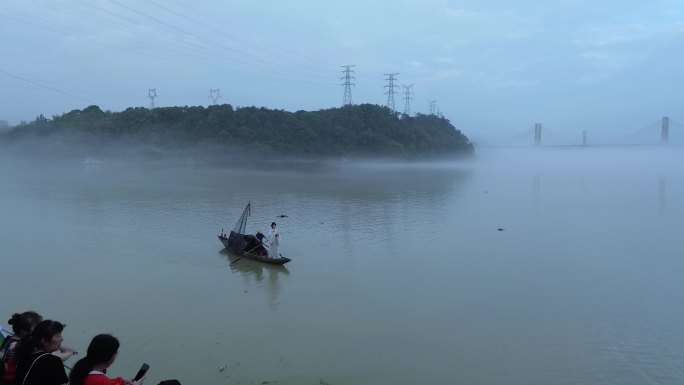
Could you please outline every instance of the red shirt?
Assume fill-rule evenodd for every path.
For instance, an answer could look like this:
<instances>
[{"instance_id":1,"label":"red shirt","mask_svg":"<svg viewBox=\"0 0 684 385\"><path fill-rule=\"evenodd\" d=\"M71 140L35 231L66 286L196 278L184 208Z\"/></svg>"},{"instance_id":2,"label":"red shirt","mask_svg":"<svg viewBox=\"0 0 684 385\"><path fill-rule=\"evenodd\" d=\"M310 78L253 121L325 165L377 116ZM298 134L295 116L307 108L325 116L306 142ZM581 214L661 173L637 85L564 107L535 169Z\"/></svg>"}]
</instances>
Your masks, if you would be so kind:
<instances>
[{"instance_id":1,"label":"red shirt","mask_svg":"<svg viewBox=\"0 0 684 385\"><path fill-rule=\"evenodd\" d=\"M9 384L10 383L14 383L16 376L16 363L15 359L14 354L18 345L18 339L14 337L7 337L12 341L6 344L7 348L4 353L5 354L0 353L2 365L4 366L4 382Z\"/></svg>"},{"instance_id":2,"label":"red shirt","mask_svg":"<svg viewBox=\"0 0 684 385\"><path fill-rule=\"evenodd\" d=\"M123 385L123 378L119 377L112 379L108 378L105 374L99 373L90 373L85 377L84 381L84 385Z\"/></svg>"}]
</instances>

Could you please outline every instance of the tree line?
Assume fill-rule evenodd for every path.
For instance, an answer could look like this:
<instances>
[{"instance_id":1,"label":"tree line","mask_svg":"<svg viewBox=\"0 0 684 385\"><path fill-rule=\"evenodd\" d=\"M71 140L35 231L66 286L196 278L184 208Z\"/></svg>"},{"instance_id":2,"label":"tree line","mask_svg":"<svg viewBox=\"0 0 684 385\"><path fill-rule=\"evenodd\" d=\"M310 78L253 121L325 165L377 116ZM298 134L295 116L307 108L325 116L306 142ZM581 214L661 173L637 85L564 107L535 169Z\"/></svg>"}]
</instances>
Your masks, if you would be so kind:
<instances>
[{"instance_id":1,"label":"tree line","mask_svg":"<svg viewBox=\"0 0 684 385\"><path fill-rule=\"evenodd\" d=\"M132 107L120 112L103 111L95 105L48 118L41 115L33 121L21 124L0 135L0 142L8 144L22 142L25 147L31 143L63 143L62 150L91 153L101 149L113 149L146 148L154 153L171 153L191 149L233 156L283 158L356 158L381 157L414 159L468 154L473 151L473 144L445 118L432 115L403 116L379 105L365 104L318 110L292 112L264 108L248 107L235 108L229 104L207 106L148 108ZM46 151L60 151L54 146L48 146Z\"/></svg>"}]
</instances>

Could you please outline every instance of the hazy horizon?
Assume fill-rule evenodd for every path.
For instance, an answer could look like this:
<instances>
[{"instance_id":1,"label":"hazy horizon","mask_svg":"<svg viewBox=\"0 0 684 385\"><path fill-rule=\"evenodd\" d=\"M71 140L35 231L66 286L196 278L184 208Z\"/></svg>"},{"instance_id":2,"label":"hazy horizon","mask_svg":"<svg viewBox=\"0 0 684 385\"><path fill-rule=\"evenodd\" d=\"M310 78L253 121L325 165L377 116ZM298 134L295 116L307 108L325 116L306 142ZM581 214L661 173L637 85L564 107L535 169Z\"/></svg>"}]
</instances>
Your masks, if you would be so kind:
<instances>
[{"instance_id":1,"label":"hazy horizon","mask_svg":"<svg viewBox=\"0 0 684 385\"><path fill-rule=\"evenodd\" d=\"M556 134L580 140L582 131L588 131L590 139L614 138L650 130L666 115L680 129L682 96L680 92L684 25L684 0L636 1L560 1L542 4L531 0L515 2L461 0L339 2L303 0L289 3L217 2L98 0L93 2L8 0L0 3L0 33L9 38L0 40L3 62L0 67L0 119L14 125L42 114L47 117L97 104L104 110L121 111L128 107L149 106L148 89L156 89L155 106L209 105L211 89L221 89L217 103L288 110L316 110L343 105L343 65L354 65L352 97L354 103L388 104L387 74L398 74L394 86L396 111L404 112L405 102L402 85L411 85L410 113L429 113L429 101L436 101L435 108L476 143L498 143L528 132L537 121Z\"/></svg>"}]
</instances>

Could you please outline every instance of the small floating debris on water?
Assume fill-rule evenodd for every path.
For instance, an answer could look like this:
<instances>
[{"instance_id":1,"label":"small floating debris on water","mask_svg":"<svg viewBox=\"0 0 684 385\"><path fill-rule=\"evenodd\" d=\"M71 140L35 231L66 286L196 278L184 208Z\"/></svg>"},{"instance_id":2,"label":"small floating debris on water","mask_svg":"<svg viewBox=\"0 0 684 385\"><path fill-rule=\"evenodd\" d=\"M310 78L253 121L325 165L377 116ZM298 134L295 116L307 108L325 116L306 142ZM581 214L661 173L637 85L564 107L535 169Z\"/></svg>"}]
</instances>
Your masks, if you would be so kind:
<instances>
[{"instance_id":1,"label":"small floating debris on water","mask_svg":"<svg viewBox=\"0 0 684 385\"><path fill-rule=\"evenodd\" d=\"M226 368L226 365L222 365L218 368L219 372L223 372Z\"/></svg>"},{"instance_id":2,"label":"small floating debris on water","mask_svg":"<svg viewBox=\"0 0 684 385\"><path fill-rule=\"evenodd\" d=\"M278 218L285 218L289 216L287 215L284 214L276 216Z\"/></svg>"}]
</instances>

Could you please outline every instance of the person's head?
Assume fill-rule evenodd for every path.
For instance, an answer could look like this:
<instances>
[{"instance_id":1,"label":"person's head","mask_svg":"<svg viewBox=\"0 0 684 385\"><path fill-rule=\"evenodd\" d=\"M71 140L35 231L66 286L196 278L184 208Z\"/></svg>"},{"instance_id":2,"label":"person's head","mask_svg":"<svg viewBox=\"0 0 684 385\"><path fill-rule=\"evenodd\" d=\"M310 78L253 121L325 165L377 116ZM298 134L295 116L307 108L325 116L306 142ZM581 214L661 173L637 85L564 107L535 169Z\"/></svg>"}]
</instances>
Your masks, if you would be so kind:
<instances>
[{"instance_id":1,"label":"person's head","mask_svg":"<svg viewBox=\"0 0 684 385\"><path fill-rule=\"evenodd\" d=\"M103 364L107 364L108 367L114 362L120 345L118 339L108 334L99 334L93 338L87 350L87 357L94 365Z\"/></svg>"},{"instance_id":2,"label":"person's head","mask_svg":"<svg viewBox=\"0 0 684 385\"><path fill-rule=\"evenodd\" d=\"M274 222L271 223L271 228L275 229L274 228L276 227L276 223Z\"/></svg>"},{"instance_id":3,"label":"person's head","mask_svg":"<svg viewBox=\"0 0 684 385\"><path fill-rule=\"evenodd\" d=\"M16 362L22 362L27 361L32 352L37 351L35 350L51 353L58 350L62 342L62 331L66 325L57 321L49 320L43 320L37 324L31 333L23 336L20 343L17 348L16 355Z\"/></svg>"},{"instance_id":4,"label":"person's head","mask_svg":"<svg viewBox=\"0 0 684 385\"><path fill-rule=\"evenodd\" d=\"M63 340L62 335L62 331L66 325L63 324L57 321L49 320L43 320L36 325L31 335L31 344L34 349L38 349L47 352L53 352L58 350Z\"/></svg>"},{"instance_id":5,"label":"person's head","mask_svg":"<svg viewBox=\"0 0 684 385\"><path fill-rule=\"evenodd\" d=\"M99 334L93 338L88 347L86 356L77 362L70 373L70 385L83 385L86 376L95 368L98 367L98 370L102 370L112 365L116 358L118 351L120 345L118 339L108 334Z\"/></svg>"},{"instance_id":6,"label":"person's head","mask_svg":"<svg viewBox=\"0 0 684 385\"><path fill-rule=\"evenodd\" d=\"M23 313L14 313L12 317L8 322L9 325L12 325L12 328L15 335L20 338L30 334L38 323L42 321L42 317L37 313L33 311L27 311Z\"/></svg>"}]
</instances>

